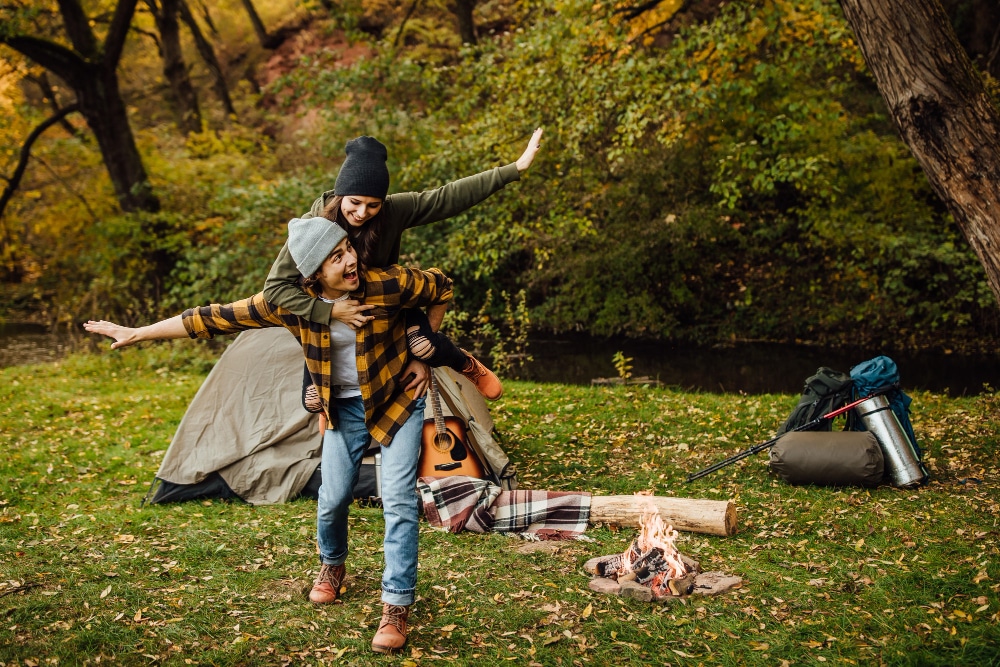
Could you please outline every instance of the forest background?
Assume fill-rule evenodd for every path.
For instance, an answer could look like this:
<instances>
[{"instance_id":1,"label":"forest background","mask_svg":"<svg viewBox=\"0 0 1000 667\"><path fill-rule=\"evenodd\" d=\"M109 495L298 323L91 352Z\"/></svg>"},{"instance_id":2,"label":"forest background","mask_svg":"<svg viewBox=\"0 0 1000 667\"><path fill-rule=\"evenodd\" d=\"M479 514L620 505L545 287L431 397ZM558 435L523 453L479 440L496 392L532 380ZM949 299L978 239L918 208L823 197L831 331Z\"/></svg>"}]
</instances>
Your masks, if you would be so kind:
<instances>
[{"instance_id":1,"label":"forest background","mask_svg":"<svg viewBox=\"0 0 1000 667\"><path fill-rule=\"evenodd\" d=\"M701 343L750 340L966 351L995 350L1000 342L1000 311L979 262L895 130L837 2L830 0L767 0L727 3L716 0L315 0L142 0L126 22L120 19L135 0L12 0L0 8L0 171L6 182L0 208L0 320L70 325L95 317L140 324L204 302L233 300L257 292L286 235L285 224L333 184L347 139L372 134L389 146L392 191L422 190L517 159L534 127L545 127L543 149L523 180L455 219L406 233L404 262L445 268L458 284L450 324L458 335L530 325L533 331L581 332ZM1000 65L1000 8L985 0L944 0L956 33L995 96ZM92 72L96 62L107 66L120 32L121 58L109 62L124 101L125 123L93 111L84 82L56 72ZM126 145L133 137L141 175L128 160L106 160L108 142ZM83 43L94 47L81 70L59 69ZM25 48L62 57L60 61L24 57Z\"/></svg>"}]
</instances>

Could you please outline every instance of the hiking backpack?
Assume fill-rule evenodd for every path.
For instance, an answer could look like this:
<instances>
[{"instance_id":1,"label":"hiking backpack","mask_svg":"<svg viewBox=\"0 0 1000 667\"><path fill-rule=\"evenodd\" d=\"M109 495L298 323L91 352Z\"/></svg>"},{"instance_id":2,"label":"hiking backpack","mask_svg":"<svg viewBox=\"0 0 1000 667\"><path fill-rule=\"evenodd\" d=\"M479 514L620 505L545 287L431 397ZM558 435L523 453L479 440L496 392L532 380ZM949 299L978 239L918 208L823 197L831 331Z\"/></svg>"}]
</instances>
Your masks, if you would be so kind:
<instances>
[{"instance_id":1,"label":"hiking backpack","mask_svg":"<svg viewBox=\"0 0 1000 667\"><path fill-rule=\"evenodd\" d=\"M855 398L861 398L877 393L884 394L903 431L912 445L918 460L922 459L922 453L915 436L909 417L912 399L902 391L897 366L893 360L885 356L879 356L852 367L850 374L853 384ZM850 430L866 431L864 422L852 416L849 426Z\"/></svg>"},{"instance_id":2,"label":"hiking backpack","mask_svg":"<svg viewBox=\"0 0 1000 667\"><path fill-rule=\"evenodd\" d=\"M777 432L779 436L794 429L799 428L818 418L847 404L852 394L853 381L850 375L825 367L820 367L815 374L806 379L802 394L797 404L784 424ZM813 426L801 430L816 431L832 431L832 420L823 420Z\"/></svg>"}]
</instances>

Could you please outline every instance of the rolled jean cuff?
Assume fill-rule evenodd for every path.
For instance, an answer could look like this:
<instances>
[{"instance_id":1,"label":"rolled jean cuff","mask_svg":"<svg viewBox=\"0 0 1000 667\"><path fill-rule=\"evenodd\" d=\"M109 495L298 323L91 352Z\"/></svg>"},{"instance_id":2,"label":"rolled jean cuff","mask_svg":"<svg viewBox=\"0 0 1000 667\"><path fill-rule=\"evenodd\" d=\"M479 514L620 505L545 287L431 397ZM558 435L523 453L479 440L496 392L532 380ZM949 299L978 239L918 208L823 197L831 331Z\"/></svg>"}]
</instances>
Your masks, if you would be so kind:
<instances>
[{"instance_id":1,"label":"rolled jean cuff","mask_svg":"<svg viewBox=\"0 0 1000 667\"><path fill-rule=\"evenodd\" d=\"M402 606L409 606L413 604L415 599L415 590L404 591L392 590L382 587L381 602L388 604Z\"/></svg>"}]
</instances>

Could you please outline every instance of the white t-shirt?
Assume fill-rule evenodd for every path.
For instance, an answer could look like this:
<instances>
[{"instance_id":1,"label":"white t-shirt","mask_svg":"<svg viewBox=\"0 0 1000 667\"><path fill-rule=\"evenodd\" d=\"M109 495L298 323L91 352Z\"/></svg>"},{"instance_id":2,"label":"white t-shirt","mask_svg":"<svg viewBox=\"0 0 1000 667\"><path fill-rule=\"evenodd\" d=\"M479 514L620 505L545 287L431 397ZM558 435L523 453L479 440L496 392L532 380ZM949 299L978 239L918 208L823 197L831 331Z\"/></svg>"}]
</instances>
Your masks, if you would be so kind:
<instances>
[{"instance_id":1,"label":"white t-shirt","mask_svg":"<svg viewBox=\"0 0 1000 667\"><path fill-rule=\"evenodd\" d=\"M331 351L331 397L336 398L347 398L361 395L357 368L356 345L356 332L348 325L338 320L331 320L330 327ZM333 303L347 299L349 293L337 299L332 300L319 296L322 301Z\"/></svg>"}]
</instances>

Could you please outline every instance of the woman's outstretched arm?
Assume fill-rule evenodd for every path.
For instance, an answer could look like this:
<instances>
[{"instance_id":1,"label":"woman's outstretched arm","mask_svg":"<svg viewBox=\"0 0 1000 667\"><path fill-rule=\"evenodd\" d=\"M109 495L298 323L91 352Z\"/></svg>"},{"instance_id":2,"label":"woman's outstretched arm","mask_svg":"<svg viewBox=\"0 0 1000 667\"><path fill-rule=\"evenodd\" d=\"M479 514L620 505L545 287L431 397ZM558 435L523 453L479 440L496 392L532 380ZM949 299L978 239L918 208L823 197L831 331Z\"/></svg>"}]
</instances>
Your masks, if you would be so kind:
<instances>
[{"instance_id":1,"label":"woman's outstretched arm","mask_svg":"<svg viewBox=\"0 0 1000 667\"><path fill-rule=\"evenodd\" d=\"M182 322L182 316L178 315L168 319L162 320L153 324L137 328L126 327L107 321L89 321L84 324L84 328L89 332L107 336L116 340L110 347L116 349L129 346L142 341L186 338L190 337Z\"/></svg>"}]
</instances>

